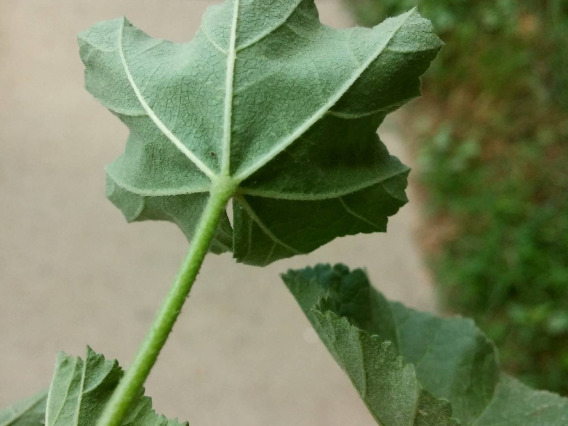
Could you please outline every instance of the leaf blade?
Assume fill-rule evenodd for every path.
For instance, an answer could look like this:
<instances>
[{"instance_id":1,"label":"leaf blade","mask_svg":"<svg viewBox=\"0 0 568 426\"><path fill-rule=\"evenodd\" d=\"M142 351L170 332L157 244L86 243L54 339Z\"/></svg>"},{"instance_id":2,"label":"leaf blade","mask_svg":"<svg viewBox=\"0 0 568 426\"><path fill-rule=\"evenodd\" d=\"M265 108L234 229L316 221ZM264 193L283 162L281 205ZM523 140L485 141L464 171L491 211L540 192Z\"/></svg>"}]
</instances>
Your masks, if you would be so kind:
<instances>
[{"instance_id":1,"label":"leaf blade","mask_svg":"<svg viewBox=\"0 0 568 426\"><path fill-rule=\"evenodd\" d=\"M147 199L206 192L219 180L237 186L235 197L232 239L216 252L232 251L237 261L260 265L313 250L339 236L385 230L387 219L405 203L406 167L390 156L375 134L385 115L419 94L419 78L442 45L428 22L413 11L387 21L373 29L338 30L321 25L313 0L278 1L274 0L228 0L207 10L197 35L189 44L153 40L124 19L98 24L80 35L81 55L86 67L87 89L129 127L131 133L124 154L106 169L110 178L123 189L124 202L115 194L113 203L130 205L135 193ZM324 236L313 232L311 244L300 247L289 220L294 215L301 222L303 211L321 207L324 220L331 224ZM363 195L378 186L390 193L389 208L381 210L381 217L368 214L377 197L364 201ZM190 239L194 216L178 214L174 220ZM153 216L159 220L168 220L167 211ZM314 228L318 222L302 225L304 229ZM271 205L282 209L266 213ZM329 215L322 209L332 205Z\"/></svg>"}]
</instances>

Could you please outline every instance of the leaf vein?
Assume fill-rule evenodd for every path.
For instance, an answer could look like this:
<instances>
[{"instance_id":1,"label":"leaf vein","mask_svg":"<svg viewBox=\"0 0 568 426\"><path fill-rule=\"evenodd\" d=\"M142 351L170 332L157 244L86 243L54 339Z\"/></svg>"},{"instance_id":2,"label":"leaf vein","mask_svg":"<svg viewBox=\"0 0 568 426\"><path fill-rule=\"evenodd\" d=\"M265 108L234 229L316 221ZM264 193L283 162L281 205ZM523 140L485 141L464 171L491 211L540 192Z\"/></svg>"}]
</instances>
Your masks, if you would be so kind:
<instances>
[{"instance_id":1,"label":"leaf vein","mask_svg":"<svg viewBox=\"0 0 568 426\"><path fill-rule=\"evenodd\" d=\"M116 185L134 194L145 197L177 196L180 195L189 195L201 193L206 193L210 191L210 186L199 187L192 189L185 188L173 189L163 189L151 190L147 189L143 190L123 182L115 177L112 173L106 170L106 172Z\"/></svg>"},{"instance_id":2,"label":"leaf vein","mask_svg":"<svg viewBox=\"0 0 568 426\"><path fill-rule=\"evenodd\" d=\"M351 215L357 219L362 221L370 225L374 228L380 230L379 226L378 226L374 223L360 215L355 212L347 206L342 197L337 198L341 204L346 211Z\"/></svg>"},{"instance_id":3,"label":"leaf vein","mask_svg":"<svg viewBox=\"0 0 568 426\"><path fill-rule=\"evenodd\" d=\"M362 371L363 379L363 387L361 391L361 395L364 400L367 398L368 385L367 370L365 366L365 357L362 345L362 341L361 337L364 332L359 330L357 338L358 347L360 355L360 367Z\"/></svg>"},{"instance_id":4,"label":"leaf vein","mask_svg":"<svg viewBox=\"0 0 568 426\"><path fill-rule=\"evenodd\" d=\"M118 48L120 59L128 80L138 100L148 116L165 136L191 161L206 175L212 180L216 177L215 173L210 169L189 149L171 132L159 118L145 100L131 73L124 54L123 38L125 26L125 20L123 20L119 35Z\"/></svg>"},{"instance_id":5,"label":"leaf vein","mask_svg":"<svg viewBox=\"0 0 568 426\"><path fill-rule=\"evenodd\" d=\"M289 245L285 243L273 234L270 230L262 221L256 214L254 210L246 200L244 197L238 197L239 202L241 203L246 211L250 217L265 234L271 239L283 247L291 251L296 254L301 254L302 252Z\"/></svg>"},{"instance_id":6,"label":"leaf vein","mask_svg":"<svg viewBox=\"0 0 568 426\"><path fill-rule=\"evenodd\" d=\"M210 36L208 32L203 29L205 28L201 28L200 31L205 37L208 42L216 49L224 55L228 54L227 50L218 45L216 41Z\"/></svg>"}]
</instances>

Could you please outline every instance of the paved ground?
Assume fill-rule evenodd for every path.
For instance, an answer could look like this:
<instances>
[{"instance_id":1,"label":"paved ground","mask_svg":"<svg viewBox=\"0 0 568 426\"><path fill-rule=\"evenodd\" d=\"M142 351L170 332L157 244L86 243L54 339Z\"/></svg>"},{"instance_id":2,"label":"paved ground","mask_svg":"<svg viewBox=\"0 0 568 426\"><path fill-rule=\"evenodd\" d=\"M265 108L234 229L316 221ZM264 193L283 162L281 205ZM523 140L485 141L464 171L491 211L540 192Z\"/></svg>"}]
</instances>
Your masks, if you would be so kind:
<instances>
[{"instance_id":1,"label":"paved ground","mask_svg":"<svg viewBox=\"0 0 568 426\"><path fill-rule=\"evenodd\" d=\"M82 89L82 70L74 35L99 20L125 15L152 35L181 41L193 36L207 1L88 0L11 0L0 4L0 407L48 385L57 350L81 355L87 342L96 350L129 363L183 256L187 244L178 230L167 224L136 224L127 226L119 212L105 200L103 167L122 151L126 129ZM263 270L233 264L229 256L208 258L189 302L147 386L158 411L192 421L192 426L242 425L361 426L374 424L348 381L316 338L290 295L278 279L278 273L292 266L341 261L353 266L366 266L376 285L390 297L429 310L434 304L412 239L413 211L407 207L392 221L388 235L358 236L337 241L308 256L276 264ZM335 1L320 1L324 21L339 26L350 23ZM384 138L397 154L402 155L395 133L387 128Z\"/></svg>"}]
</instances>

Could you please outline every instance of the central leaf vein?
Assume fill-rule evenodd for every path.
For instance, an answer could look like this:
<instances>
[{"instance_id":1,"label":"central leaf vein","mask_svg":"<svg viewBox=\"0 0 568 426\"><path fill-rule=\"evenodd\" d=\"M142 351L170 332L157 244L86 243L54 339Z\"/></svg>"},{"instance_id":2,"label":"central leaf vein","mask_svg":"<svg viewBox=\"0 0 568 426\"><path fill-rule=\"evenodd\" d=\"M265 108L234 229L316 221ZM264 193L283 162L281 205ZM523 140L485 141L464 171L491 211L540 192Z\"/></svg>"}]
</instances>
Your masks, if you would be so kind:
<instances>
[{"instance_id":1,"label":"central leaf vein","mask_svg":"<svg viewBox=\"0 0 568 426\"><path fill-rule=\"evenodd\" d=\"M239 12L240 0L235 0L229 45L229 50L227 56L226 77L225 88L224 121L222 165L221 170L222 175L229 176L230 172L230 162L232 127L232 116L233 96L234 76L236 57L236 46L237 32Z\"/></svg>"},{"instance_id":2,"label":"central leaf vein","mask_svg":"<svg viewBox=\"0 0 568 426\"><path fill-rule=\"evenodd\" d=\"M82 372L81 374L80 389L79 387L77 406L74 415L74 425L79 426L79 421L81 409L81 407L83 400L83 395L86 377L87 363L87 362L86 358L83 362Z\"/></svg>"}]
</instances>

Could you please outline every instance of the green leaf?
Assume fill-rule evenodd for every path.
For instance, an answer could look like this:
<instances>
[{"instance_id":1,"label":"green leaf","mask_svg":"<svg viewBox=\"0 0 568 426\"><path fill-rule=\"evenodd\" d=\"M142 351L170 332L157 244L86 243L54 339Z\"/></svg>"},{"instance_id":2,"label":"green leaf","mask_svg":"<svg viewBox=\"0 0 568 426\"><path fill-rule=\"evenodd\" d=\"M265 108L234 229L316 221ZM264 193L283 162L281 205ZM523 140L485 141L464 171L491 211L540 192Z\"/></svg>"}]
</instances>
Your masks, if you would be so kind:
<instances>
[{"instance_id":1,"label":"green leaf","mask_svg":"<svg viewBox=\"0 0 568 426\"><path fill-rule=\"evenodd\" d=\"M405 191L408 168L388 153L375 132L387 114L419 94L419 79L441 47L441 41L433 34L430 23L413 10L370 29L356 28L340 30L321 25L313 0L232 0L209 8L193 41L181 44L151 38L123 18L100 23L79 35L80 53L86 68L86 88L131 129L124 154L107 168L109 198L130 220L166 220L176 223L190 240L214 184L235 188L233 203L233 229L225 214L210 250L218 253L231 250L239 262L262 265L297 254L309 252L339 236L384 231L388 220L406 201Z\"/></svg>"},{"instance_id":2,"label":"green leaf","mask_svg":"<svg viewBox=\"0 0 568 426\"><path fill-rule=\"evenodd\" d=\"M44 390L7 408L0 410L0 426L26 426L43 425L45 417L45 410L47 395L47 391Z\"/></svg>"},{"instance_id":3,"label":"green leaf","mask_svg":"<svg viewBox=\"0 0 568 426\"><path fill-rule=\"evenodd\" d=\"M536 391L499 372L497 352L493 344L470 320L461 318L441 318L409 309L397 302L389 302L371 286L363 270L350 271L344 265L319 265L314 268L288 272L283 279L334 358L349 376L371 413L384 426L399 426L420 424L437 425L452 425L457 424L481 426L498 425L568 425L568 399L546 392Z\"/></svg>"},{"instance_id":4,"label":"green leaf","mask_svg":"<svg viewBox=\"0 0 568 426\"><path fill-rule=\"evenodd\" d=\"M54 376L48 394L45 415L45 426L67 426L71 425L94 426L102 413L104 406L109 399L123 374L123 371L115 360L110 361L88 348L85 360L61 353L58 357ZM151 405L151 399L144 396L143 390L130 408L128 414L121 425L126 426L177 426L188 425L188 423L181 423L176 420L170 420L156 414Z\"/></svg>"}]
</instances>

